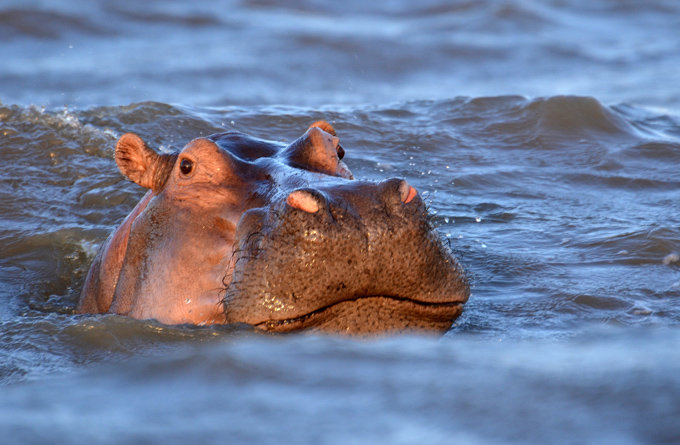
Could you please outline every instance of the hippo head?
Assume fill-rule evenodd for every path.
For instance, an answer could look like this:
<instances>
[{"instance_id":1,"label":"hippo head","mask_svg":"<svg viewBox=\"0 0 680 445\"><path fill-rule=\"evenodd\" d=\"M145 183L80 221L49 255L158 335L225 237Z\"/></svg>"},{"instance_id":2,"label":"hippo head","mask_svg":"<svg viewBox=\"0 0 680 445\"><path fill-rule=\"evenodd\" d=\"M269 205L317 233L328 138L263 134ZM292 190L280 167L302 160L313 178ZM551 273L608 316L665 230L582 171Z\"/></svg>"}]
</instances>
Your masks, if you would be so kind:
<instances>
[{"instance_id":1,"label":"hippo head","mask_svg":"<svg viewBox=\"0 0 680 445\"><path fill-rule=\"evenodd\" d=\"M112 312L140 318L154 318L166 323L246 323L264 331L285 332L307 329L333 333L366 334L412 330L443 332L449 328L469 296L469 289L461 267L430 226L426 209L417 191L404 180L395 178L376 183L355 180L342 159L344 151L332 127L324 121L315 123L304 135L287 146L235 133L223 133L192 141L179 153L160 155L148 148L140 138L128 133L119 140L115 158L123 174L150 191L101 249L88 275L78 308L79 312Z\"/></svg>"}]
</instances>

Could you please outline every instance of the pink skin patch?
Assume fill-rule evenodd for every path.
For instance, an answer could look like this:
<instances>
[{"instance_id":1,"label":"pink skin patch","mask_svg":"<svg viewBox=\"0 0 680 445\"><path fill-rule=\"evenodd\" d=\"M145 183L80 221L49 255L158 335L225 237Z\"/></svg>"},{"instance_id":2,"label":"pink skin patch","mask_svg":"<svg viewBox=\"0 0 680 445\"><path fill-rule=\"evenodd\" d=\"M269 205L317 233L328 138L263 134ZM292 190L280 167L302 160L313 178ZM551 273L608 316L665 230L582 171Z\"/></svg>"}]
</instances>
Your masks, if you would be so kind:
<instances>
[{"instance_id":1,"label":"pink skin patch","mask_svg":"<svg viewBox=\"0 0 680 445\"><path fill-rule=\"evenodd\" d=\"M403 203L407 204L413 200L417 194L416 189L411 186L405 180L401 182L399 188L400 196Z\"/></svg>"},{"instance_id":2,"label":"pink skin patch","mask_svg":"<svg viewBox=\"0 0 680 445\"><path fill-rule=\"evenodd\" d=\"M308 213L316 213L319 209L319 205L316 198L308 192L302 190L298 190L289 194L286 201L289 205L300 210L304 211Z\"/></svg>"}]
</instances>

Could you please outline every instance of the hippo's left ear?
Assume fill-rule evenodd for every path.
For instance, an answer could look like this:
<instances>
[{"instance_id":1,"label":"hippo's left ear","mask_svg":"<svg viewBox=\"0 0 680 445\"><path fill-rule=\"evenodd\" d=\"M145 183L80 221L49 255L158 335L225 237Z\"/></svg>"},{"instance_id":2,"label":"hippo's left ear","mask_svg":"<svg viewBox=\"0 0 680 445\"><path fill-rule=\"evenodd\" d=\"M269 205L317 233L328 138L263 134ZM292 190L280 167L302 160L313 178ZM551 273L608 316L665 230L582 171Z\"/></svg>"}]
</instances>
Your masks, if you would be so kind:
<instances>
[{"instance_id":1,"label":"hippo's left ear","mask_svg":"<svg viewBox=\"0 0 680 445\"><path fill-rule=\"evenodd\" d=\"M288 159L291 164L313 171L324 173L329 175L343 177L349 179L353 179L353 175L341 159L344 155L344 150L339 144L339 140L335 135L335 131L331 125L324 121L318 121L311 126L304 135L294 141L281 153Z\"/></svg>"},{"instance_id":2,"label":"hippo's left ear","mask_svg":"<svg viewBox=\"0 0 680 445\"><path fill-rule=\"evenodd\" d=\"M155 192L159 192L164 186L177 158L177 154L166 154L160 155L146 145L144 141L138 136L132 133L126 133L119 140L116 146L115 153L115 160L121 172L134 182L143 187L151 189Z\"/></svg>"},{"instance_id":3,"label":"hippo's left ear","mask_svg":"<svg viewBox=\"0 0 680 445\"><path fill-rule=\"evenodd\" d=\"M309 128L316 127L320 128L321 129L327 133L332 135L333 136L337 136L336 132L333 126L329 123L323 120L319 120L311 124Z\"/></svg>"}]
</instances>

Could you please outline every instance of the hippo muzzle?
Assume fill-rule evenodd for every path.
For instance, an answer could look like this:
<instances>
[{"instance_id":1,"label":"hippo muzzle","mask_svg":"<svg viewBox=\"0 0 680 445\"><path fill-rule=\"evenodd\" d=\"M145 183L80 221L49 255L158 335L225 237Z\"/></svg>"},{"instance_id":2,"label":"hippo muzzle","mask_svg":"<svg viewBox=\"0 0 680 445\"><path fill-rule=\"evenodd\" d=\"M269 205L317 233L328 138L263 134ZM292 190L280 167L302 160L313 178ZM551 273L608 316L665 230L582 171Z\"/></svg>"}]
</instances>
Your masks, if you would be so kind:
<instances>
[{"instance_id":1,"label":"hippo muzzle","mask_svg":"<svg viewBox=\"0 0 680 445\"><path fill-rule=\"evenodd\" d=\"M245 323L263 331L280 332L307 330L358 335L405 331L445 332L460 313L470 293L462 268L431 227L425 205L415 189L402 179L391 179L376 183L355 180L342 159L344 150L330 125L320 120L288 146L231 132L194 140L178 153L159 155L134 134L123 135L116 146L116 162L124 175L150 191L102 246L89 271L77 308L78 312L116 313L142 319L152 318L168 324Z\"/></svg>"},{"instance_id":2,"label":"hippo muzzle","mask_svg":"<svg viewBox=\"0 0 680 445\"><path fill-rule=\"evenodd\" d=\"M304 194L312 211L298 208L287 199L281 199L270 207L253 209L245 213L239 224L232 279L226 290L224 305L227 321L242 321L268 331L283 332L305 329L357 334L410 330L445 331L461 312L469 293L462 269L431 227L424 203L405 180L391 179L377 184L357 181L296 190L290 194Z\"/></svg>"}]
</instances>

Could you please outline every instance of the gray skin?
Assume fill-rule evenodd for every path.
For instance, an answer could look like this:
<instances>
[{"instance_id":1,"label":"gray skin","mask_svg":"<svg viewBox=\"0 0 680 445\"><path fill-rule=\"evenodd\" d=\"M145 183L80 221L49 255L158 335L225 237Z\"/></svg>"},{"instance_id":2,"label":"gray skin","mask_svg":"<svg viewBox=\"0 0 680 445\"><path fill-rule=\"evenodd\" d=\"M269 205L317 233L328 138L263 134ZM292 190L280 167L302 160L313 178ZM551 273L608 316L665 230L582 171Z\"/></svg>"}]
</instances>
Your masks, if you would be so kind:
<instances>
[{"instance_id":1,"label":"gray skin","mask_svg":"<svg viewBox=\"0 0 680 445\"><path fill-rule=\"evenodd\" d=\"M460 314L470 292L463 270L429 225L425 206L415 189L402 179L389 179L379 183L356 181L341 159L344 153L333 128L322 120L312 125L303 136L286 146L236 133L224 133L192 141L179 153L159 156L134 134L123 135L116 146L116 162L125 176L150 190L103 245L92 264L76 311L83 313L115 313L172 324L246 323L264 331L283 332L302 330L358 335L412 331L445 333Z\"/></svg>"}]
</instances>

